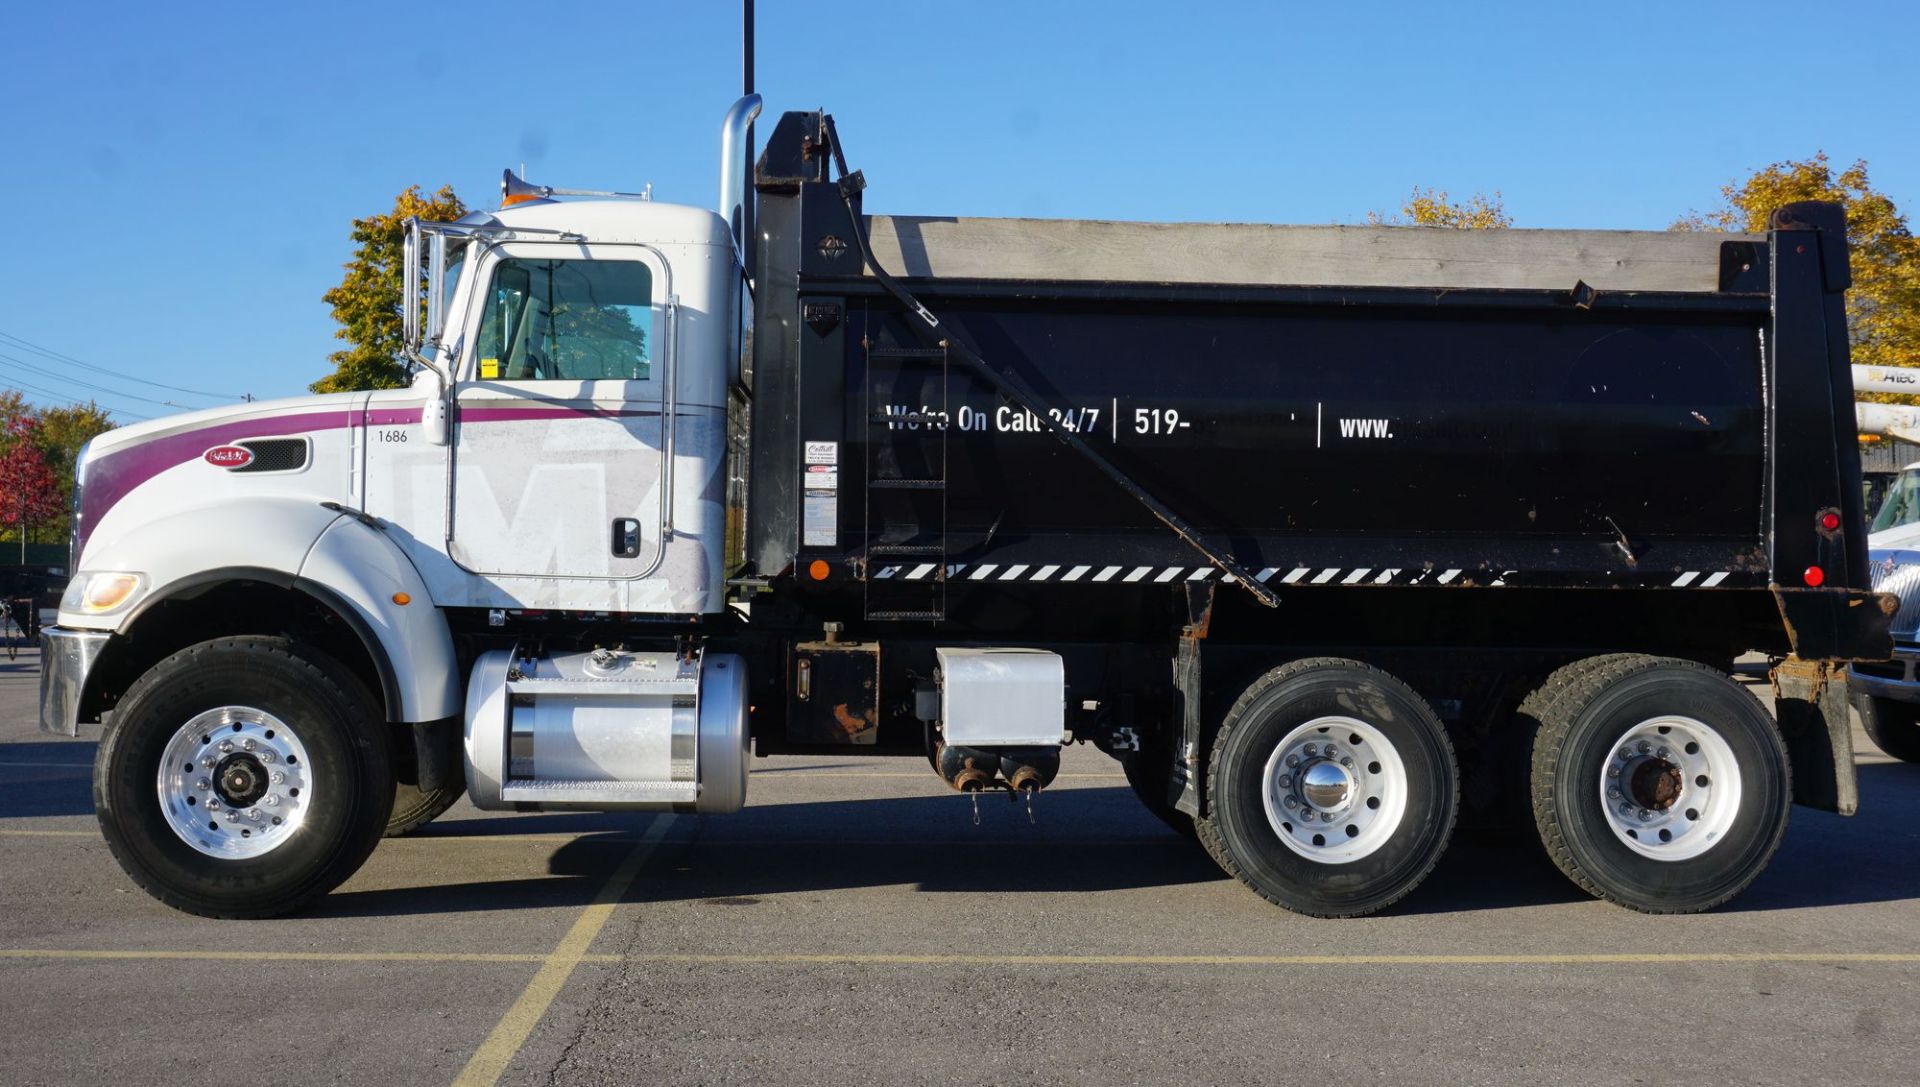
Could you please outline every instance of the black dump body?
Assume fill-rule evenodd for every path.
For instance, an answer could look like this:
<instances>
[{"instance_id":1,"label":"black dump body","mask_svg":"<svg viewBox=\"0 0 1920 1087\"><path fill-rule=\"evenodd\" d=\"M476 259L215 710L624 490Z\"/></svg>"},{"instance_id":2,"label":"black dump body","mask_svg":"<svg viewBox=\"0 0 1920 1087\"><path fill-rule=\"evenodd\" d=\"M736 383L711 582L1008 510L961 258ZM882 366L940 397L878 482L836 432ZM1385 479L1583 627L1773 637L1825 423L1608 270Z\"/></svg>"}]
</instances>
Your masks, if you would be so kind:
<instances>
[{"instance_id":1,"label":"black dump body","mask_svg":"<svg viewBox=\"0 0 1920 1087\"><path fill-rule=\"evenodd\" d=\"M840 181L830 117L788 113L760 159L748 566L774 587L765 612L950 640L1166 640L1204 613L1216 639L1325 645L1410 644L1663 649L1723 661L1751 648L1815 658L1878 657L1886 652L1885 620L1868 588L1842 298L1849 272L1838 209L1819 204L1790 207L1764 236L886 219L862 214L858 177ZM1243 581L1270 589L1280 606L1266 607Z\"/></svg>"}]
</instances>

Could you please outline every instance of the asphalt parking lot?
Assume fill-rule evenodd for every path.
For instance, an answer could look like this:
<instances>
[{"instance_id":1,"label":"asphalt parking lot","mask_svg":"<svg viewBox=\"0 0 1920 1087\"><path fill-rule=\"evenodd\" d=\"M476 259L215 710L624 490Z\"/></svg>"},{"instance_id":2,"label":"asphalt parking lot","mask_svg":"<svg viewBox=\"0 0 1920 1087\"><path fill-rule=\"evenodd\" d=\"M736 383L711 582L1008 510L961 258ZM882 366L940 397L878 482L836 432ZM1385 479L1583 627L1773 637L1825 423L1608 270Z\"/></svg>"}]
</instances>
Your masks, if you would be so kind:
<instances>
[{"instance_id":1,"label":"asphalt parking lot","mask_svg":"<svg viewBox=\"0 0 1920 1087\"><path fill-rule=\"evenodd\" d=\"M1356 921L1316 921L1280 912L1241 887L1139 808L1109 759L1077 747L1030 825L1024 810L997 800L973 811L917 762L852 758L756 761L747 811L735 816L486 815L461 805L416 837L384 843L358 877L304 916L268 922L212 922L172 912L132 887L98 838L90 798L91 735L70 741L34 731L37 661L0 662L0 1081L26 1083L1040 1083L1912 1083L1920 1057L1920 767L1891 762L1860 743L1864 813L1850 821L1800 809L1769 873L1727 909L1705 916L1647 918L1586 898L1525 847L1459 839L1433 879L1388 914Z\"/></svg>"}]
</instances>

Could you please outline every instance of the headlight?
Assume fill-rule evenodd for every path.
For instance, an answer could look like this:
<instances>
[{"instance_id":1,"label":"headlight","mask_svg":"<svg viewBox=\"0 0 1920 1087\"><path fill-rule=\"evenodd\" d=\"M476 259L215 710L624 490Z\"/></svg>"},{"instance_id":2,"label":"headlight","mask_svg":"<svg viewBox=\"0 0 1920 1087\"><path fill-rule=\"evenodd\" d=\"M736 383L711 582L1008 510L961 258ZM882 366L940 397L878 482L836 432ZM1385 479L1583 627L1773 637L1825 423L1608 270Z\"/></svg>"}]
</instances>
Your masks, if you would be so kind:
<instances>
[{"instance_id":1,"label":"headlight","mask_svg":"<svg viewBox=\"0 0 1920 1087\"><path fill-rule=\"evenodd\" d=\"M121 610L136 597L144 582L142 574L126 572L100 572L76 575L70 583L60 603L60 610L89 615L106 615Z\"/></svg>"}]
</instances>

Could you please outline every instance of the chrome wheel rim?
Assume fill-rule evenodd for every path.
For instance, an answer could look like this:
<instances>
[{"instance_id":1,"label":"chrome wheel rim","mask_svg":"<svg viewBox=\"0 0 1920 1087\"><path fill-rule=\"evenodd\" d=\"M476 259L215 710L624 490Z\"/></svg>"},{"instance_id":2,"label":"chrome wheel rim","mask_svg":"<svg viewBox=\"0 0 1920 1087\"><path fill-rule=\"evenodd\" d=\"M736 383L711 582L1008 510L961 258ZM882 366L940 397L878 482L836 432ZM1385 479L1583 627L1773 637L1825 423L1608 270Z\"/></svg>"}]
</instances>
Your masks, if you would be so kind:
<instances>
[{"instance_id":1,"label":"chrome wheel rim","mask_svg":"<svg viewBox=\"0 0 1920 1087\"><path fill-rule=\"evenodd\" d=\"M279 847L297 832L313 800L308 752L296 733L277 717L251 707L225 706L200 713L181 726L167 744L157 774L158 801L167 824L181 840L201 854L226 859L243 859L261 856Z\"/></svg>"},{"instance_id":2,"label":"chrome wheel rim","mask_svg":"<svg viewBox=\"0 0 1920 1087\"><path fill-rule=\"evenodd\" d=\"M1404 819L1408 797L1406 767L1396 748L1379 729L1354 717L1331 716L1312 719L1289 732L1275 748L1264 768L1262 796L1265 812L1276 835L1294 853L1319 863L1344 864L1369 856L1389 841Z\"/></svg>"},{"instance_id":3,"label":"chrome wheel rim","mask_svg":"<svg viewBox=\"0 0 1920 1087\"><path fill-rule=\"evenodd\" d=\"M1724 839L1738 813L1742 794L1738 760L1726 740L1711 726L1691 717L1663 716L1641 721L1616 739L1599 773L1599 798L1614 836L1635 853L1660 861L1682 861L1701 855Z\"/></svg>"}]
</instances>

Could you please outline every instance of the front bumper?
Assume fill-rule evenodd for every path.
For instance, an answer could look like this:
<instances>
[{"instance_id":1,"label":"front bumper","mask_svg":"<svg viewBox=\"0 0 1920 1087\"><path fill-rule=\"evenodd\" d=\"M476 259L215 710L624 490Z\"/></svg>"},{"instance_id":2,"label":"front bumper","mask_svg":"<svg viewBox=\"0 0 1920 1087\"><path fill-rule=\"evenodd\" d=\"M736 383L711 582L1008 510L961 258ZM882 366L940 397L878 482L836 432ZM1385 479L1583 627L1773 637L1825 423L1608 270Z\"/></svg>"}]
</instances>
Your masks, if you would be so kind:
<instances>
[{"instance_id":1,"label":"front bumper","mask_svg":"<svg viewBox=\"0 0 1920 1087\"><path fill-rule=\"evenodd\" d=\"M1852 693L1859 696L1905 702L1920 703L1920 645L1896 645L1893 660L1885 663L1853 664L1849 670L1849 686Z\"/></svg>"},{"instance_id":2,"label":"front bumper","mask_svg":"<svg viewBox=\"0 0 1920 1087\"><path fill-rule=\"evenodd\" d=\"M112 636L109 632L49 627L42 630L40 637L41 656L40 725L42 731L70 736L77 735L80 709L88 675Z\"/></svg>"}]
</instances>

